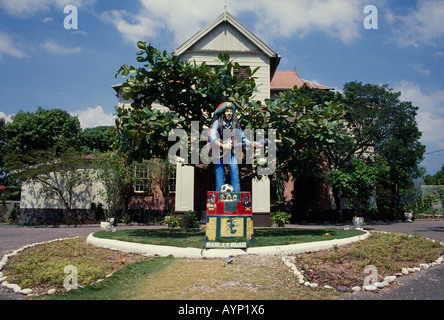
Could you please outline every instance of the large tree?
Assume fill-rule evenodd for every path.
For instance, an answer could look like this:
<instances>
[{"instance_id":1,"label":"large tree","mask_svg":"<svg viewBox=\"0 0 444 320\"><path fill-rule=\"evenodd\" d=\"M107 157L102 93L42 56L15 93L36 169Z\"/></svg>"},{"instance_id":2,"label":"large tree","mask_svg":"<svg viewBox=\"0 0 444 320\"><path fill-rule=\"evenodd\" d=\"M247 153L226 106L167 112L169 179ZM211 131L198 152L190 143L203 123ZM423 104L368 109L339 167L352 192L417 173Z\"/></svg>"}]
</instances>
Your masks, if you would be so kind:
<instances>
[{"instance_id":1,"label":"large tree","mask_svg":"<svg viewBox=\"0 0 444 320\"><path fill-rule=\"evenodd\" d=\"M346 110L346 137L332 148L327 147L328 156L331 169L339 169L344 170L356 157L377 168L377 192L378 207L379 211L398 209L400 190L407 188L412 184L413 179L423 175L423 169L419 166L426 148L420 143L421 133L418 128L416 117L418 107L414 106L409 102L400 101L401 92L397 92L385 85L364 84L356 82L352 82L344 84L344 92L340 100ZM334 188L335 199L339 199L338 194L339 190Z\"/></svg>"},{"instance_id":2,"label":"large tree","mask_svg":"<svg viewBox=\"0 0 444 320\"><path fill-rule=\"evenodd\" d=\"M80 137L82 132L78 118L72 116L66 111L59 109L52 109L48 110L38 107L35 113L21 111L12 117L12 121L5 126L6 154L28 154L37 150L50 150L57 152L57 148L61 148L68 146L75 148L79 148L81 143Z\"/></svg>"},{"instance_id":3,"label":"large tree","mask_svg":"<svg viewBox=\"0 0 444 320\"><path fill-rule=\"evenodd\" d=\"M134 100L131 108L117 107L116 130L114 134L114 146L133 160L139 160L166 156L171 145L168 141L168 136L172 129L182 128L190 137L191 131L191 120L200 121L200 129L209 123L212 113L221 102L233 99L240 101L247 101L254 93L256 86L254 78L255 70L246 69L249 79L236 76L241 70L239 64L231 62L227 54L219 54L220 64L214 67L210 67L204 63L200 65L192 63L180 61L179 57L158 50L148 43L144 42L138 42L137 61L143 65L138 67L124 65L118 70L116 77L120 74L128 79L121 87L125 99ZM169 108L171 112L162 112L151 107L155 101Z\"/></svg>"},{"instance_id":4,"label":"large tree","mask_svg":"<svg viewBox=\"0 0 444 320\"><path fill-rule=\"evenodd\" d=\"M137 61L143 64L139 67L123 65L116 73L128 78L121 88L124 93L124 98L135 100L131 108L117 107L116 130L114 134L114 146L131 160L137 160L166 157L172 143L168 141L168 136L172 129L182 128L189 138L191 134L191 120L200 120L200 127L209 126L213 111L221 102L230 101L235 103L242 129L264 129L267 136L267 129L275 129L278 142L276 154L278 169L285 171L302 170L304 164L323 161L319 154L325 145L335 143L343 114L342 107L337 103L327 103L324 108L317 107L301 97L297 89L282 93L275 101L267 100L263 102L252 100L257 87L254 75L257 70L246 69L247 77L238 76L241 71L239 64L231 60L227 53L220 54L218 66L210 67L204 63L199 65L192 63L180 61L179 57L158 50L144 42L138 42ZM161 112L150 107L156 101L169 108L171 112Z\"/></svg>"},{"instance_id":5,"label":"large tree","mask_svg":"<svg viewBox=\"0 0 444 320\"><path fill-rule=\"evenodd\" d=\"M45 154L41 161L48 161L48 155L60 156L65 153L68 147L72 148L79 149L81 142L80 138L82 132L78 118L72 116L66 111L59 109L53 109L47 110L40 107L34 112L25 112L21 111L12 117L12 121L3 125L3 130L1 130L1 143L4 171L2 178L4 178L8 189L14 199L19 199L20 188L20 184L26 176L21 175L21 179L17 179L19 170L22 174L24 169L29 169L36 160L40 159L40 155Z\"/></svg>"}]
</instances>

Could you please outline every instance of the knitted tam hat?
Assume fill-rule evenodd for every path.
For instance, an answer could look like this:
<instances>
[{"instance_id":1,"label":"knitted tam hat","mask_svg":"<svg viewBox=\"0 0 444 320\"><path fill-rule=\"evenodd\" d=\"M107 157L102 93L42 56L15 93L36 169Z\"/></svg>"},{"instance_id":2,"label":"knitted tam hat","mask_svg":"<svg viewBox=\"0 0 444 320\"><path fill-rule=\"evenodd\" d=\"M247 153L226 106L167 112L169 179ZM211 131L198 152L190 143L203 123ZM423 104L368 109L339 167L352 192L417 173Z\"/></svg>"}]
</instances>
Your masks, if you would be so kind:
<instances>
[{"instance_id":1,"label":"knitted tam hat","mask_svg":"<svg viewBox=\"0 0 444 320\"><path fill-rule=\"evenodd\" d=\"M235 110L235 105L233 103L229 102L222 102L217 108L214 113L214 115L219 115L225 112L228 108L234 110Z\"/></svg>"}]
</instances>

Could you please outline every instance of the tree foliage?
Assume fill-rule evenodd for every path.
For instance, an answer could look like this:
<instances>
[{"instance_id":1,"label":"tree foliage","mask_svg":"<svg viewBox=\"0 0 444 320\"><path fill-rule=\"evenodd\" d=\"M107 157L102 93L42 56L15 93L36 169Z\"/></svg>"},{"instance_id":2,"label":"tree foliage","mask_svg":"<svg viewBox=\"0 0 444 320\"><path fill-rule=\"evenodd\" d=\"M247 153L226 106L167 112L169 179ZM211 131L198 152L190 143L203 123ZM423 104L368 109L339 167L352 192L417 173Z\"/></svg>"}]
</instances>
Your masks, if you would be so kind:
<instances>
[{"instance_id":1,"label":"tree foliage","mask_svg":"<svg viewBox=\"0 0 444 320\"><path fill-rule=\"evenodd\" d=\"M5 149L6 147L5 135L4 128L6 123L4 119L0 117L0 185L3 185L5 179L4 164Z\"/></svg>"},{"instance_id":2,"label":"tree foliage","mask_svg":"<svg viewBox=\"0 0 444 320\"><path fill-rule=\"evenodd\" d=\"M0 147L1 151L0 162L0 179L7 185L8 191L15 199L19 199L20 187L21 182L29 179L35 181L40 179L48 196L53 192L62 199L66 208L71 208L69 197L64 192L71 193L68 189L77 184L77 179L85 180L87 178L68 174L68 168L74 168L81 164L81 154L89 154L94 150L106 151L110 148L108 131L113 127L100 127L82 130L78 118L61 109L44 109L39 106L35 112L25 112L21 111L12 117L12 121L6 124L0 120ZM59 170L58 174L50 179L50 170ZM65 190L61 183L62 179L68 183Z\"/></svg>"},{"instance_id":3,"label":"tree foliage","mask_svg":"<svg viewBox=\"0 0 444 320\"><path fill-rule=\"evenodd\" d=\"M140 67L123 65L117 72L116 76L120 74L128 79L121 87L124 93L124 98L134 100L130 108L117 107L116 130L114 134L114 146L130 160L137 160L166 157L172 144L167 138L172 129L183 129L189 138L191 133L190 126L192 120L200 121L201 127L208 126L214 110L221 102L230 101L235 103L242 129L264 129L266 134L268 129L276 129L277 137L280 142L277 146L277 161L282 171L304 171L302 166L322 161L321 153L325 145L334 143L338 137L338 127L342 125L343 111L339 103L327 103L321 108L300 97L300 93L296 88L280 95L277 100L255 101L254 94L257 89L254 75L258 69L253 70L246 68L247 77L238 76L241 69L239 64L231 60L227 53L220 54L215 66L211 66L180 61L179 57L161 52L144 42L138 42L137 61L144 65ZM156 101L169 108L171 112L161 112L150 107Z\"/></svg>"},{"instance_id":4,"label":"tree foliage","mask_svg":"<svg viewBox=\"0 0 444 320\"><path fill-rule=\"evenodd\" d=\"M113 126L98 126L93 128L87 128L83 130L81 136L81 140L82 152L86 154L91 154L95 152L106 152L111 151L111 146L110 135L114 128Z\"/></svg>"},{"instance_id":5,"label":"tree foliage","mask_svg":"<svg viewBox=\"0 0 444 320\"><path fill-rule=\"evenodd\" d=\"M369 210L371 197L375 194L375 180L377 172L373 166L366 164L362 159L354 159L348 166L340 169L333 169L329 174L329 180L336 189L341 191L343 196L349 198L349 207L353 210L355 215L358 215ZM341 203L338 203L338 207L341 208Z\"/></svg>"},{"instance_id":6,"label":"tree foliage","mask_svg":"<svg viewBox=\"0 0 444 320\"><path fill-rule=\"evenodd\" d=\"M116 217L120 210L127 214L133 184L138 181L134 172L124 159L118 155L110 152L103 153L96 153L93 162L96 169L95 178L102 183L103 187L99 192L106 203L108 215L108 217Z\"/></svg>"},{"instance_id":7,"label":"tree foliage","mask_svg":"<svg viewBox=\"0 0 444 320\"><path fill-rule=\"evenodd\" d=\"M51 150L57 153L58 148L64 149L67 146L78 148L80 147L81 128L78 118L72 116L66 111L58 109L45 110L39 106L35 113L25 112L21 111L12 117L12 121L5 126L6 154L30 154L34 151L39 150Z\"/></svg>"},{"instance_id":8,"label":"tree foliage","mask_svg":"<svg viewBox=\"0 0 444 320\"><path fill-rule=\"evenodd\" d=\"M133 164L129 164L124 157L117 153L109 152L103 153L96 153L93 161L96 171L94 177L101 182L103 187L99 192L106 203L108 216L115 218L120 216L130 218L129 206L131 198L133 194L134 186L137 182L146 184L160 192L162 196L167 193L169 175L171 166L166 159L153 159L141 163ZM146 174L143 180L135 171L136 165L141 170L145 170Z\"/></svg>"},{"instance_id":9,"label":"tree foliage","mask_svg":"<svg viewBox=\"0 0 444 320\"><path fill-rule=\"evenodd\" d=\"M426 185L444 185L444 165L442 165L441 169L434 175L426 175L424 179L424 181Z\"/></svg>"},{"instance_id":10,"label":"tree foliage","mask_svg":"<svg viewBox=\"0 0 444 320\"><path fill-rule=\"evenodd\" d=\"M326 150L331 170L347 170L355 158L363 160L377 170L378 208L395 209L399 206L400 196L400 190L407 188L412 184L413 179L423 175L423 170L419 165L423 158L425 148L420 142L421 133L418 128L416 120L417 108L410 102L400 101L401 92L395 92L386 85L363 84L356 82L352 82L344 84L344 94L335 98L345 107L346 117L346 133L343 139L332 147L328 146ZM339 189L333 187L334 198L339 199Z\"/></svg>"},{"instance_id":11,"label":"tree foliage","mask_svg":"<svg viewBox=\"0 0 444 320\"><path fill-rule=\"evenodd\" d=\"M242 115L241 124L244 128L255 129L275 129L277 142L276 149L276 157L277 169L283 173L291 173L295 176L314 174L315 170L320 170L320 165L326 160L324 152L327 146L334 145L343 138L344 114L343 107L337 102L325 102L322 106L303 98L298 88L283 92L274 100L267 100L263 103L259 101L251 101L240 111Z\"/></svg>"},{"instance_id":12,"label":"tree foliage","mask_svg":"<svg viewBox=\"0 0 444 320\"><path fill-rule=\"evenodd\" d=\"M165 157L169 150L168 135L172 129L184 129L190 137L191 131L190 120L201 121L201 126L208 125L214 110L221 102L230 100L234 102L247 101L251 98L256 88L254 77L255 70L247 69L248 79L236 76L241 70L240 64L230 61L228 54L220 54L215 66L209 66L205 63L199 65L194 63L180 61L179 57L158 50L148 43L144 42L138 42L137 61L144 66L138 67L124 65L116 72L116 77L120 74L128 79L121 87L125 99L136 101L131 105L132 109L117 107L116 130L114 134L114 147L124 153L132 160L138 160ZM151 107L155 101L168 108L171 112L162 112Z\"/></svg>"}]
</instances>

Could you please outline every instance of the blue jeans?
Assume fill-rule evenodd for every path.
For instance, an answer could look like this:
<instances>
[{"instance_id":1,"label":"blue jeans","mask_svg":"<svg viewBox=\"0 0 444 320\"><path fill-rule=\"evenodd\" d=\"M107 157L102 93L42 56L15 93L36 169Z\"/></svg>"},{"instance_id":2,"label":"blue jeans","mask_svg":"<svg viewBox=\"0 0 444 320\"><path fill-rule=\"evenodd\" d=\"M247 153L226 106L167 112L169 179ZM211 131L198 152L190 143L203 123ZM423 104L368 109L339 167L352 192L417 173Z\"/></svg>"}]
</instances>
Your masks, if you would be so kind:
<instances>
[{"instance_id":1,"label":"blue jeans","mask_svg":"<svg viewBox=\"0 0 444 320\"><path fill-rule=\"evenodd\" d=\"M238 192L241 191L240 184L239 172L237 159L234 154L231 154L229 165L230 171L231 184L234 190ZM225 179L224 166L223 159L221 159L220 163L215 165L216 188L216 191L220 191L220 189L225 183Z\"/></svg>"}]
</instances>

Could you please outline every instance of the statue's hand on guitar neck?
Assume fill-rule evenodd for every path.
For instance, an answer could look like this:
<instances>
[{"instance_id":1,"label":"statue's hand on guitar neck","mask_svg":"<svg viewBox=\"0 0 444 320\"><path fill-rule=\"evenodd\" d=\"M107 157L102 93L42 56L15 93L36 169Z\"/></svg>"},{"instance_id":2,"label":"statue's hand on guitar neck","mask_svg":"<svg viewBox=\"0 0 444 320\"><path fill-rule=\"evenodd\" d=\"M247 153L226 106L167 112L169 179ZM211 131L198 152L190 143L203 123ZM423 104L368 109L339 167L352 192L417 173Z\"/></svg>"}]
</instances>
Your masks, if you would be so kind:
<instances>
[{"instance_id":1,"label":"statue's hand on guitar neck","mask_svg":"<svg viewBox=\"0 0 444 320\"><path fill-rule=\"evenodd\" d=\"M219 140L214 141L215 145L219 148L219 156L213 155L215 154L210 153L210 156L221 158L225 155L228 151L233 152L234 148L238 147L242 147L251 146L255 148L259 148L261 147L268 146L268 139L263 139L257 142L256 141L252 142L242 143L235 143L230 139L225 141ZM210 149L209 152L211 151Z\"/></svg>"},{"instance_id":2,"label":"statue's hand on guitar neck","mask_svg":"<svg viewBox=\"0 0 444 320\"><path fill-rule=\"evenodd\" d=\"M223 150L232 150L234 147L232 140L228 140L228 141L224 143L222 141L220 144L220 148L221 146Z\"/></svg>"}]
</instances>

